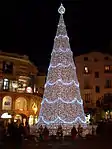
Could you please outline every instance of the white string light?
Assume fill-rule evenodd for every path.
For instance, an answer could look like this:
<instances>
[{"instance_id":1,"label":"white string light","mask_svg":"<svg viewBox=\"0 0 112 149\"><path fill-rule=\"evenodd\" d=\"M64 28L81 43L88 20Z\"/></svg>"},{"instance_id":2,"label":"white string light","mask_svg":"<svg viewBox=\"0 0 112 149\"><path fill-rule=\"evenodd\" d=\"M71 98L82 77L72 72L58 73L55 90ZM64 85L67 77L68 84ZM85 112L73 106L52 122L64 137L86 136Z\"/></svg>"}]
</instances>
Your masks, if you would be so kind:
<instances>
[{"instance_id":1,"label":"white string light","mask_svg":"<svg viewBox=\"0 0 112 149\"><path fill-rule=\"evenodd\" d=\"M75 120L71 121L67 122L69 121L65 121L58 116L54 121L48 121L44 120L44 117L42 116L40 116L38 120L38 122L41 118L42 120L45 124L51 125L49 124L57 123L58 121L59 120L63 122L65 124L73 124L77 122L78 120L82 123L85 123L86 125L86 121L81 120L81 118L79 117L75 118Z\"/></svg>"},{"instance_id":2,"label":"white string light","mask_svg":"<svg viewBox=\"0 0 112 149\"><path fill-rule=\"evenodd\" d=\"M57 35L59 36L55 36L55 39L60 38L58 37L67 38L69 41L69 37L66 35Z\"/></svg>"},{"instance_id":3,"label":"white string light","mask_svg":"<svg viewBox=\"0 0 112 149\"><path fill-rule=\"evenodd\" d=\"M69 52L71 52L72 55L74 53L68 48L64 50L63 51L61 47L60 49L59 47L58 52L64 52L62 53L66 52L64 53ZM51 57L52 55L52 53L56 52L58 51L54 49L53 48L53 52L51 53Z\"/></svg>"},{"instance_id":4,"label":"white string light","mask_svg":"<svg viewBox=\"0 0 112 149\"><path fill-rule=\"evenodd\" d=\"M83 105L83 103L82 99L81 101L77 100L77 98L73 98L75 99L71 101L66 101L61 98L59 98L53 101L50 101L46 98L45 97L41 104L43 104L45 101L49 104L53 104L57 102L59 102L59 100L64 103L68 104L72 104L76 102L81 105L82 103Z\"/></svg>"},{"instance_id":5,"label":"white string light","mask_svg":"<svg viewBox=\"0 0 112 149\"><path fill-rule=\"evenodd\" d=\"M62 84L66 86L71 86L69 85L75 84L76 87L79 87L79 83L77 84L73 79L72 81L67 83L66 81L66 83L61 80L63 79L58 79L56 82L52 83L49 82L51 81L47 81L47 84L46 82L45 87L48 85L54 85L60 82Z\"/></svg>"},{"instance_id":6,"label":"white string light","mask_svg":"<svg viewBox=\"0 0 112 149\"><path fill-rule=\"evenodd\" d=\"M75 69L77 68L72 65L74 64L63 65L65 64L59 63L58 64L54 66L54 65L51 64L48 69L49 70L51 68L62 67L66 67L64 68L71 66L72 66L74 70Z\"/></svg>"}]
</instances>

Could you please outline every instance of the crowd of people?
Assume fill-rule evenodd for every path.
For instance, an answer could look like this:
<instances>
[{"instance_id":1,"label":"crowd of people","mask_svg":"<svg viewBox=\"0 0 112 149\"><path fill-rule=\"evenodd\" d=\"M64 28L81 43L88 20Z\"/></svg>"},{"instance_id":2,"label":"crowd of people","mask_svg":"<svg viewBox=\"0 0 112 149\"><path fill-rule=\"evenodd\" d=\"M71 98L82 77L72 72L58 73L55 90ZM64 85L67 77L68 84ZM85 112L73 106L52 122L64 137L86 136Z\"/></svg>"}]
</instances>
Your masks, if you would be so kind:
<instances>
[{"instance_id":1,"label":"crowd of people","mask_svg":"<svg viewBox=\"0 0 112 149\"><path fill-rule=\"evenodd\" d=\"M18 146L20 146L21 145L23 140L28 140L30 135L31 135L30 132L30 128L27 121L25 124L25 125L19 120L15 121L17 122L12 121L11 123L8 123L7 127L4 127L0 122L0 142L4 142L8 137L8 141L9 139L10 143L13 142L12 144ZM38 132L38 140L42 140L46 141L50 139L49 128L48 130L47 126L43 127L42 124L38 129L37 134ZM73 128L71 130L71 139L74 140L77 138L75 137L82 138L83 129L80 124L77 129L74 125ZM56 131L56 139L58 140L62 140L64 135L64 131L61 125L59 125Z\"/></svg>"},{"instance_id":2,"label":"crowd of people","mask_svg":"<svg viewBox=\"0 0 112 149\"><path fill-rule=\"evenodd\" d=\"M27 122L25 123L27 124L23 125L20 120L15 121L17 122L12 121L11 123L8 123L7 127L4 127L0 122L0 142L3 142L8 136L8 138L10 141L11 142L15 142L15 143L20 145L22 142L23 138L26 139L27 139L30 134L30 128ZM49 130L46 125L44 128L42 125L38 128L38 139L41 140L48 140L50 135L49 134ZM83 128L82 128L80 124L76 130L75 126L73 126L73 128L71 130L71 137L73 140L77 137L75 136L82 137ZM63 130L61 125L59 125L57 129L56 135L57 139L62 139L63 137Z\"/></svg>"},{"instance_id":3,"label":"crowd of people","mask_svg":"<svg viewBox=\"0 0 112 149\"><path fill-rule=\"evenodd\" d=\"M38 138L41 140L48 140L49 138L49 130L46 126L44 127L41 125L38 130L37 132L38 134ZM76 136L80 137L81 139L82 135L83 129L81 126L80 124L76 130L76 128L74 125L73 128L71 130L71 136L72 140L75 140ZM61 140L63 137L63 130L61 125L59 125L57 129L56 136L57 139Z\"/></svg>"},{"instance_id":4,"label":"crowd of people","mask_svg":"<svg viewBox=\"0 0 112 149\"><path fill-rule=\"evenodd\" d=\"M4 126L4 123L0 123L0 143L5 143L5 141L8 142L14 146L14 145L18 147L20 147L22 143L23 137L24 139L27 138L30 133L30 128L27 121L25 124L25 126L19 119L15 122L13 121Z\"/></svg>"},{"instance_id":5,"label":"crowd of people","mask_svg":"<svg viewBox=\"0 0 112 149\"><path fill-rule=\"evenodd\" d=\"M30 130L31 128L29 126L27 120L24 125L20 120L15 121L17 122L12 121L6 125L4 127L4 123L0 123L0 145L5 143L6 140L6 144L10 143L12 149L19 148L17 149L21 148L22 144L23 144L23 140L30 140L30 138L32 135ZM35 142L35 137L37 140L38 141L47 141L51 139L54 137L53 139L60 140L61 140L65 139L64 132L64 130L60 124L56 130L56 135L54 136L51 136L50 132L52 132L46 127L48 126L42 126L42 125L37 129L39 130L35 131L38 135L36 136L36 134L33 139ZM111 136L112 132L112 123L110 123L102 122L97 125L96 130L91 124L91 133L87 133L90 134L91 134L91 136L97 135L98 136ZM77 128L74 125L71 130L71 134L69 136L73 141L77 139L75 138L83 138L83 133L84 131L80 124ZM86 137L88 137L87 135Z\"/></svg>"}]
</instances>

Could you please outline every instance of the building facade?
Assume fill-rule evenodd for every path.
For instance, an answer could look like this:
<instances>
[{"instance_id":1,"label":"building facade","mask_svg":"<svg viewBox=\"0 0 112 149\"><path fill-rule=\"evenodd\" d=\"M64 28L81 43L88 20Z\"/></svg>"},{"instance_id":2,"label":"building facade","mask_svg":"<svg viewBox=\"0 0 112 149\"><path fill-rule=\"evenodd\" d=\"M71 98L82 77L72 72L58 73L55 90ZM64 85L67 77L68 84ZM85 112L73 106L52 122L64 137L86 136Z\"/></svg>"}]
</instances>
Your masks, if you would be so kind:
<instances>
[{"instance_id":1,"label":"building facade","mask_svg":"<svg viewBox=\"0 0 112 149\"><path fill-rule=\"evenodd\" d=\"M16 54L12 54L3 52L0 52L0 117L4 119L7 114L14 118L15 120L19 117L21 119L25 118L25 117L31 121L33 120L33 117L37 117L40 107L41 99L42 98L37 95L36 86L36 81L37 73L38 71L36 66L31 62L27 56L21 56ZM29 122L32 123L34 122Z\"/></svg>"},{"instance_id":2,"label":"building facade","mask_svg":"<svg viewBox=\"0 0 112 149\"><path fill-rule=\"evenodd\" d=\"M112 56L111 56L107 54L103 54L99 52L93 52L85 54L75 57L75 61L77 70L77 74L80 85L81 93L82 97L84 101L84 106L87 107L93 108L96 107L96 101L100 100L105 96L112 94Z\"/></svg>"},{"instance_id":3,"label":"building facade","mask_svg":"<svg viewBox=\"0 0 112 149\"><path fill-rule=\"evenodd\" d=\"M44 73L39 73L37 77L36 82L37 86L36 84L37 88L37 92L39 95L39 96L43 97L44 91L44 87L46 80L46 74Z\"/></svg>"}]
</instances>

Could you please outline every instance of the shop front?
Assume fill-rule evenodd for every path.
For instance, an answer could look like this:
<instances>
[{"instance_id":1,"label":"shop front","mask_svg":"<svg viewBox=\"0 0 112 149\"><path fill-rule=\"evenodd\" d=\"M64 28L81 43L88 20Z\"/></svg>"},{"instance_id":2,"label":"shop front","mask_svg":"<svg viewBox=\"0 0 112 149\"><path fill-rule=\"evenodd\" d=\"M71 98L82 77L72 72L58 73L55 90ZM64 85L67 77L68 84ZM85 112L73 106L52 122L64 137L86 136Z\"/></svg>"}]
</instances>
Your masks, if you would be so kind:
<instances>
[{"instance_id":1,"label":"shop front","mask_svg":"<svg viewBox=\"0 0 112 149\"><path fill-rule=\"evenodd\" d=\"M26 123L27 121L28 123L28 119L26 115L21 113L17 114L15 114L14 117L14 122L18 122L16 121L20 120L21 124L22 122L25 127Z\"/></svg>"},{"instance_id":2,"label":"shop front","mask_svg":"<svg viewBox=\"0 0 112 149\"><path fill-rule=\"evenodd\" d=\"M38 117L34 115L30 115L29 118L28 122L30 126L31 126L37 123Z\"/></svg>"}]
</instances>

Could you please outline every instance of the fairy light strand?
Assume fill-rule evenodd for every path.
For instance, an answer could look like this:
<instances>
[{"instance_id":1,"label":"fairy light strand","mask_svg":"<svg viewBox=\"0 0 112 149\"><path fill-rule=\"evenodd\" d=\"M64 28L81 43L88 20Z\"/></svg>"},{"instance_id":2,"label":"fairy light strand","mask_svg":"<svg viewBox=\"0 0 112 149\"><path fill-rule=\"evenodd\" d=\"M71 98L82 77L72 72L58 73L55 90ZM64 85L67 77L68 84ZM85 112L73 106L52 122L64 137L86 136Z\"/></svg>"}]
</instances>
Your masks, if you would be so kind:
<instances>
[{"instance_id":1,"label":"fairy light strand","mask_svg":"<svg viewBox=\"0 0 112 149\"><path fill-rule=\"evenodd\" d=\"M65 13L65 9L61 3L60 9L59 7L58 12L60 13L60 17L56 35L54 41L53 52L52 50L50 64L48 69L48 73L46 81L44 93L39 116L37 126L38 127L41 125L47 125L47 126L52 134L56 134L56 131L51 131L57 129L58 125L62 124L64 131L65 129L65 135L69 133L74 124L75 125L77 126L80 122L81 125L85 127L86 125L86 121L84 112L83 107L83 101L80 94L79 81L78 83L76 72L76 68L73 59L73 53L71 50L69 42L69 38L67 35L66 27L64 22L63 15Z\"/></svg>"},{"instance_id":2,"label":"fairy light strand","mask_svg":"<svg viewBox=\"0 0 112 149\"><path fill-rule=\"evenodd\" d=\"M59 100L64 103L68 104L72 104L76 102L81 105L83 104L83 103L82 99L81 101L77 100L77 98L73 98L75 99L71 101L66 101L61 98L59 98L53 101L50 101L46 98L45 97L41 104L43 104L45 101L49 104L53 104L59 101Z\"/></svg>"},{"instance_id":3,"label":"fairy light strand","mask_svg":"<svg viewBox=\"0 0 112 149\"><path fill-rule=\"evenodd\" d=\"M82 118L79 117L75 118L75 120L67 122L68 121L65 121L58 116L54 121L47 121L43 119L45 118L41 116L38 120L38 122L41 118L44 122L44 123L49 125L53 123L57 123L55 122L59 120L61 121L65 124L74 124L77 120L78 122L78 120L82 122L80 123L85 123L87 122L80 119Z\"/></svg>"},{"instance_id":4,"label":"fairy light strand","mask_svg":"<svg viewBox=\"0 0 112 149\"><path fill-rule=\"evenodd\" d=\"M46 85L45 83L45 87L48 85L54 85L60 82L64 85L67 86L71 86L69 85L75 84L76 87L79 87L79 82L78 84L73 80L70 82L66 82L66 83L61 80L63 79L58 79L57 81L52 83L49 81L47 81Z\"/></svg>"}]
</instances>

